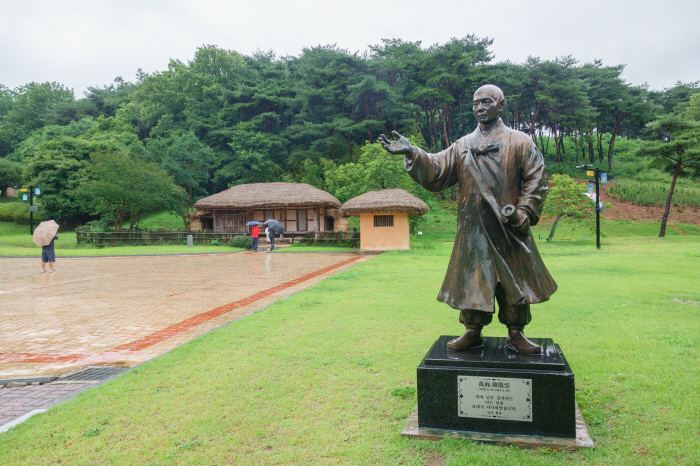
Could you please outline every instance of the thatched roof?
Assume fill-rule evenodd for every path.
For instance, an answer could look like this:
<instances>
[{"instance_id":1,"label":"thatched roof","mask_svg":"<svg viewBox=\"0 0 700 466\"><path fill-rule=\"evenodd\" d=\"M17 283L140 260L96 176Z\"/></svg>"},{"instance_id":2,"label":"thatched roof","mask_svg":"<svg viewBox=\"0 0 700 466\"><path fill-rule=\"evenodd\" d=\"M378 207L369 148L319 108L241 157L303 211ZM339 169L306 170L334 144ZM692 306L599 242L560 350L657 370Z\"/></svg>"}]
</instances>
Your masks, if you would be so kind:
<instances>
[{"instance_id":1,"label":"thatched roof","mask_svg":"<svg viewBox=\"0 0 700 466\"><path fill-rule=\"evenodd\" d=\"M295 183L274 182L270 183L258 183L239 185L195 202L196 209L248 209L252 208L261 209L265 208L269 209L295 207L325 207L338 208L342 205L335 197L326 192L304 183Z\"/></svg>"},{"instance_id":2,"label":"thatched roof","mask_svg":"<svg viewBox=\"0 0 700 466\"><path fill-rule=\"evenodd\" d=\"M371 191L351 199L344 204L341 209L344 215L349 216L355 216L362 213L383 212L404 212L416 215L422 215L426 213L430 210L426 203L402 189L384 189L386 190Z\"/></svg>"}]
</instances>

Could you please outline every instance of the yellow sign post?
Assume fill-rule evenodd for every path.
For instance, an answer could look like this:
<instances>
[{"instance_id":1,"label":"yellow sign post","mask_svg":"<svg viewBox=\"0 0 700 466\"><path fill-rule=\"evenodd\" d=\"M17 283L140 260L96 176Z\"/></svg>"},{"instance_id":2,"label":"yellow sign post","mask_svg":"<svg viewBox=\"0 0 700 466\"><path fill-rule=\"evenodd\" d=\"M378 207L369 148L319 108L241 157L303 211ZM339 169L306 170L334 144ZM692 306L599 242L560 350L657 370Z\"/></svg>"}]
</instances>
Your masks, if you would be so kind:
<instances>
[{"instance_id":1,"label":"yellow sign post","mask_svg":"<svg viewBox=\"0 0 700 466\"><path fill-rule=\"evenodd\" d=\"M595 175L594 171L587 171L587 176L591 177L594 176L595 176Z\"/></svg>"}]
</instances>

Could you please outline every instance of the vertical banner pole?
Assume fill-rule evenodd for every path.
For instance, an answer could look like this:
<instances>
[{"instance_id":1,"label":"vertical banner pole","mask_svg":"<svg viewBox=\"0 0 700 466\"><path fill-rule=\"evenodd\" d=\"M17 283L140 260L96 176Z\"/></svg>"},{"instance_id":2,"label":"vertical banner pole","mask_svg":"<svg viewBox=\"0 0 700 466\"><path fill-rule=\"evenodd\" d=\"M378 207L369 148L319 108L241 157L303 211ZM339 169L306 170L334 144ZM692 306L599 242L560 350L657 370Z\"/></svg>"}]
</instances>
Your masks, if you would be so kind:
<instances>
[{"instance_id":1,"label":"vertical banner pole","mask_svg":"<svg viewBox=\"0 0 700 466\"><path fill-rule=\"evenodd\" d=\"M32 211L33 202L34 186L30 186L29 198L30 204L30 234L33 235L33 209Z\"/></svg>"}]
</instances>

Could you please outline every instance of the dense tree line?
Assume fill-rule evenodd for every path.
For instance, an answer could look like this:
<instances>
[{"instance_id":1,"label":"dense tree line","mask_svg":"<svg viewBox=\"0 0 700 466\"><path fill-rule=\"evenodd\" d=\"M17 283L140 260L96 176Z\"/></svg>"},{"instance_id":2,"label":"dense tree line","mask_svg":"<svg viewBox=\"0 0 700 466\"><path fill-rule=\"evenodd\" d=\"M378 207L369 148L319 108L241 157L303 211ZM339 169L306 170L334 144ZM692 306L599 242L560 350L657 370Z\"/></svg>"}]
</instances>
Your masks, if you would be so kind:
<instances>
[{"instance_id":1,"label":"dense tree line","mask_svg":"<svg viewBox=\"0 0 700 466\"><path fill-rule=\"evenodd\" d=\"M545 154L553 152L556 162L583 159L612 166L617 139L645 136L645 125L664 113L692 112L700 106L699 83L688 83L657 91L625 82L621 76L625 65L607 66L598 61L581 65L570 56L548 61L530 57L525 63L493 62L491 40L470 36L426 47L419 42L386 40L359 54L330 45L304 49L299 56L278 57L272 52L258 52L249 57L213 46L202 46L189 63L173 60L165 71L148 74L139 70L135 84L118 78L108 86L90 88L81 99L60 83L31 83L13 90L0 85L0 184L11 185L21 173L25 182L42 183L51 215L80 218L100 209L85 207L78 197L89 195L91 158L125 161L118 154L164 169L185 192L189 206L198 198L236 184L280 180L308 182L326 190L343 178L333 175L338 166L360 162L363 144L375 142L378 134L398 130L433 152L445 148L476 126L471 110L472 91L484 83L495 83L504 90L508 103L504 123L529 134Z\"/></svg>"}]
</instances>

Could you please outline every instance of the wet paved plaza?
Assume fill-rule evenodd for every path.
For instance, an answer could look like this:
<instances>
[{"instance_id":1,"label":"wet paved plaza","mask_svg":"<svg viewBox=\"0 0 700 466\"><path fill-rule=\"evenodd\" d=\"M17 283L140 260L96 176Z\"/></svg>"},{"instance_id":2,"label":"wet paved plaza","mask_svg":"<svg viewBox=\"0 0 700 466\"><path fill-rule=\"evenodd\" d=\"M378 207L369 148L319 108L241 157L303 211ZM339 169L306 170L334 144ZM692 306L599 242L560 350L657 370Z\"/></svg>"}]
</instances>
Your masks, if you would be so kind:
<instances>
[{"instance_id":1,"label":"wet paved plaza","mask_svg":"<svg viewBox=\"0 0 700 466\"><path fill-rule=\"evenodd\" d=\"M56 273L41 273L39 258L0 258L0 379L60 375L86 366L107 365L133 366L153 358L216 327L259 309L281 298L305 288L371 257L344 253L246 253L176 256L57 258Z\"/></svg>"}]
</instances>

